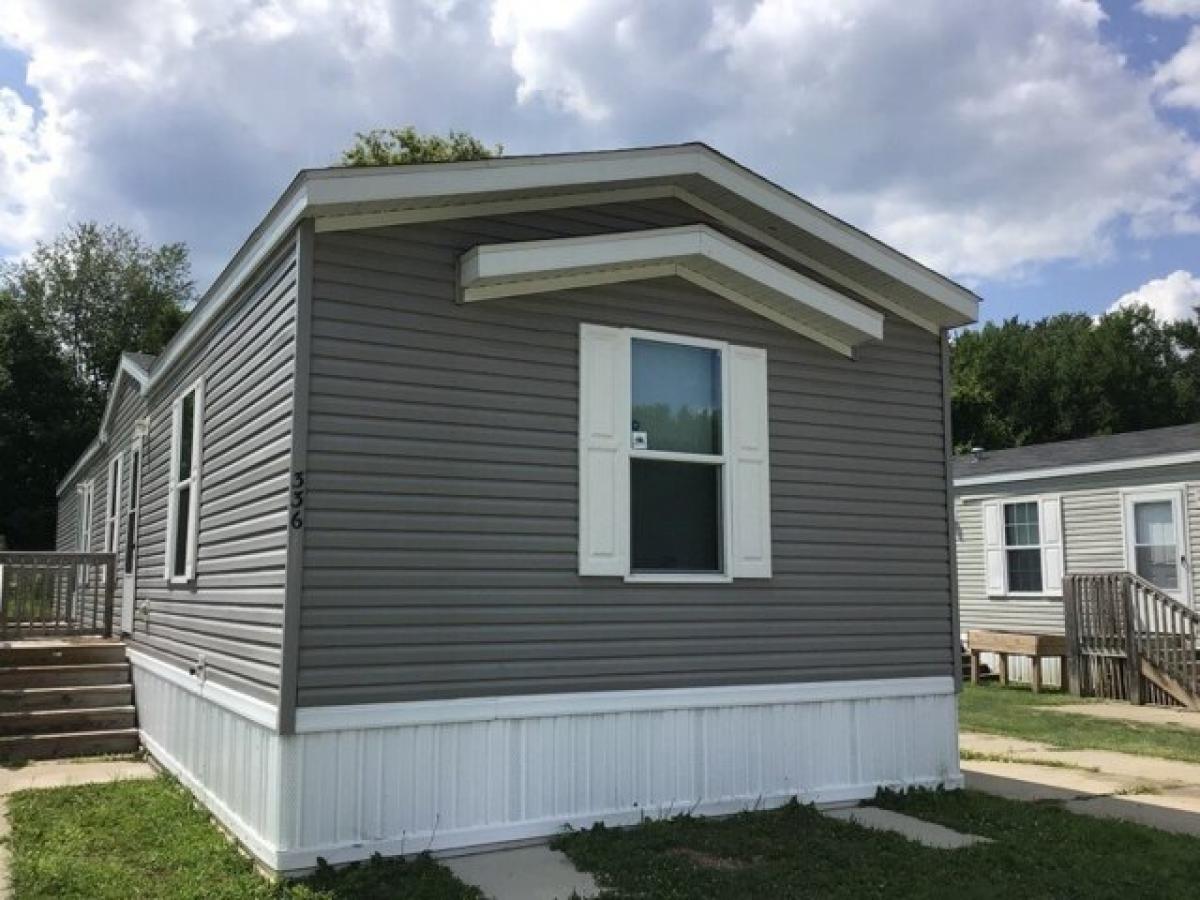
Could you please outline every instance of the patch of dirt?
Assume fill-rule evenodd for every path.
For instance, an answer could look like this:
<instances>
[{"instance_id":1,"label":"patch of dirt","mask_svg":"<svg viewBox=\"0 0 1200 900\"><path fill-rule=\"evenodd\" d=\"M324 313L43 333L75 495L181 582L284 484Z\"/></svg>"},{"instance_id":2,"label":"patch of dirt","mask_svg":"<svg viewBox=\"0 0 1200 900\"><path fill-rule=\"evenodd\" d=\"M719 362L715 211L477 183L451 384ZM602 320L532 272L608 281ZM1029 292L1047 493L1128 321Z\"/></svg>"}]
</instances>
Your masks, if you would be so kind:
<instances>
[{"instance_id":1,"label":"patch of dirt","mask_svg":"<svg viewBox=\"0 0 1200 900\"><path fill-rule=\"evenodd\" d=\"M701 868L722 871L735 871L742 870L748 867L749 863L739 860L710 854L687 847L677 847L667 851L670 855L684 858Z\"/></svg>"}]
</instances>

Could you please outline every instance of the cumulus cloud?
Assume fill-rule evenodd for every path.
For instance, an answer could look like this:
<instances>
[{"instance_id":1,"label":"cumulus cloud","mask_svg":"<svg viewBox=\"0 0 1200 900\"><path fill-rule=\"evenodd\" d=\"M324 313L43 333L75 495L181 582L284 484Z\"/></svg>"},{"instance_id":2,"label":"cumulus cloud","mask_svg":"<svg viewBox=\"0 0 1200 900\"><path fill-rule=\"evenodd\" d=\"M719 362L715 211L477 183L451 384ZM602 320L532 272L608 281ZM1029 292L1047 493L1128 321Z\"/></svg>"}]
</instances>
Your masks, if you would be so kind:
<instances>
[{"instance_id":1,"label":"cumulus cloud","mask_svg":"<svg viewBox=\"0 0 1200 900\"><path fill-rule=\"evenodd\" d=\"M1165 18L1200 17L1200 0L1140 0L1137 7L1140 11L1148 15Z\"/></svg>"},{"instance_id":2,"label":"cumulus cloud","mask_svg":"<svg viewBox=\"0 0 1200 900\"><path fill-rule=\"evenodd\" d=\"M1156 71L1154 79L1161 101L1168 106L1200 109L1200 26L1196 26L1191 31L1186 43Z\"/></svg>"},{"instance_id":3,"label":"cumulus cloud","mask_svg":"<svg viewBox=\"0 0 1200 900\"><path fill-rule=\"evenodd\" d=\"M1122 295L1110 308L1110 312L1125 307L1140 305L1149 305L1161 321L1172 321L1197 317L1196 308L1200 306L1200 277L1183 270L1178 270L1164 277L1151 280L1135 290Z\"/></svg>"},{"instance_id":4,"label":"cumulus cloud","mask_svg":"<svg viewBox=\"0 0 1200 900\"><path fill-rule=\"evenodd\" d=\"M1140 237L1196 230L1200 156L1196 143L1157 116L1153 97L1169 87L1133 71L1099 33L1103 13L1096 0L910 0L707 0L580 0L550 4L528 0L235 0L222 4L129 0L116 6L7 0L0 39L29 56L28 82L38 105L1 116L0 159L44 166L30 183L0 180L0 249L20 250L69 217L87 215L130 223L158 240L186 240L195 248L198 275L211 275L299 166L331 163L356 129L412 122L425 129L465 128L516 153L702 139L948 274L969 278L1010 276L1053 259L1100 259L1122 231Z\"/></svg>"}]
</instances>

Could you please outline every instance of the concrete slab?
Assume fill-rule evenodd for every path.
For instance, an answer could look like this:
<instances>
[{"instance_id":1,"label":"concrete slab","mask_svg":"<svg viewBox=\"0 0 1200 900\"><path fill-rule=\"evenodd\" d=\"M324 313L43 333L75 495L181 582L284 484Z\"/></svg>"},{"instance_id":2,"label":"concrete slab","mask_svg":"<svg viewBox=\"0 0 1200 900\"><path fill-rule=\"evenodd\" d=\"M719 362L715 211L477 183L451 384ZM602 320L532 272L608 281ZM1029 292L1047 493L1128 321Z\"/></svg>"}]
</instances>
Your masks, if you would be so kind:
<instances>
[{"instance_id":1,"label":"concrete slab","mask_svg":"<svg viewBox=\"0 0 1200 900\"><path fill-rule=\"evenodd\" d=\"M1057 751L1048 744L998 735L966 732L960 732L959 739L960 751L968 751L981 754L1012 755L1027 753L1053 753Z\"/></svg>"},{"instance_id":2,"label":"concrete slab","mask_svg":"<svg viewBox=\"0 0 1200 900\"><path fill-rule=\"evenodd\" d=\"M156 777L156 772L149 763L138 760L94 760L84 761L57 760L53 761L32 762L20 768L10 769L0 769L0 797L22 790L59 787L133 779L144 779Z\"/></svg>"},{"instance_id":3,"label":"concrete slab","mask_svg":"<svg viewBox=\"0 0 1200 900\"><path fill-rule=\"evenodd\" d=\"M1015 799L1031 801L1046 800L1064 800L1079 797L1102 796L1130 790L1143 786L1137 780L1104 773L1098 773L1026 763L964 760L961 765L968 787Z\"/></svg>"},{"instance_id":4,"label":"concrete slab","mask_svg":"<svg viewBox=\"0 0 1200 900\"><path fill-rule=\"evenodd\" d=\"M896 833L925 846L937 849L959 849L981 843L991 843L990 839L980 836L960 833L945 827L890 810L867 806L827 810L825 814L830 817L871 829Z\"/></svg>"},{"instance_id":5,"label":"concrete slab","mask_svg":"<svg viewBox=\"0 0 1200 900\"><path fill-rule=\"evenodd\" d=\"M1140 706L1123 703L1098 702L1038 707L1037 712L1044 712L1082 715L1111 720L1125 721L1130 723L1183 728L1200 731L1200 713L1179 708L1171 708L1151 706Z\"/></svg>"},{"instance_id":6,"label":"concrete slab","mask_svg":"<svg viewBox=\"0 0 1200 900\"><path fill-rule=\"evenodd\" d=\"M579 872L565 855L543 844L450 858L441 860L459 879L478 888L492 900L567 900L574 894L581 898L597 897L600 891L590 874Z\"/></svg>"}]
</instances>

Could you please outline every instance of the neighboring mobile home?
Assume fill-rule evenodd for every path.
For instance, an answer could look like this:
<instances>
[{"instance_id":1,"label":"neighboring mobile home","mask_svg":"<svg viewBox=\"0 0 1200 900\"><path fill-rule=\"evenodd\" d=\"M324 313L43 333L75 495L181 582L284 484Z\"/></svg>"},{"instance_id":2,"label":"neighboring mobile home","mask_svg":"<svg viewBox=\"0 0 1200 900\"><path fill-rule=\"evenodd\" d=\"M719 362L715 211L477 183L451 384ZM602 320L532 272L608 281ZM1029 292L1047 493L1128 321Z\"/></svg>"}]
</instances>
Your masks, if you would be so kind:
<instances>
[{"instance_id":1,"label":"neighboring mobile home","mask_svg":"<svg viewBox=\"0 0 1200 900\"><path fill-rule=\"evenodd\" d=\"M958 582L961 629L1063 634L1062 580L1065 573L1131 571L1191 607L1200 586L1200 426L1196 424L957 456L954 463ZM1062 683L1058 661L1045 660L1043 674L1050 683ZM1028 661L1013 659L1012 677L1029 679Z\"/></svg>"},{"instance_id":2,"label":"neighboring mobile home","mask_svg":"<svg viewBox=\"0 0 1200 900\"><path fill-rule=\"evenodd\" d=\"M124 358L98 439L60 485L60 549L110 547L125 562L120 589L142 739L267 866L284 871L385 853L458 848L552 834L568 823L631 822L644 814L715 813L788 800L844 801L870 797L880 785L958 785L954 672L958 666L950 521L945 332L976 318L974 295L699 144L406 167L305 171L296 178L158 359Z\"/></svg>"}]
</instances>

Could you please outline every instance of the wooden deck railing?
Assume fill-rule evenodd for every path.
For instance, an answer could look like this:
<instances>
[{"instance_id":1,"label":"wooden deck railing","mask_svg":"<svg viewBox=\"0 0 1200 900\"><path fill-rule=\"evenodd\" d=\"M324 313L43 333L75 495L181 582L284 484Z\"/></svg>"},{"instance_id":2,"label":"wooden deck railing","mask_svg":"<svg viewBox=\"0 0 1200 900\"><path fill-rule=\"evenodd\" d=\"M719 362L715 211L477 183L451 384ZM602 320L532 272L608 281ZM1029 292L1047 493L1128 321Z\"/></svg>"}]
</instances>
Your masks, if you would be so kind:
<instances>
[{"instance_id":1,"label":"wooden deck railing","mask_svg":"<svg viewBox=\"0 0 1200 900\"><path fill-rule=\"evenodd\" d=\"M0 640L13 640L26 638L89 635L111 636L112 630L116 569L115 554L105 553L0 552Z\"/></svg>"},{"instance_id":2,"label":"wooden deck railing","mask_svg":"<svg viewBox=\"0 0 1200 900\"><path fill-rule=\"evenodd\" d=\"M1064 608L1068 654L1069 682L1074 693L1142 703L1177 703L1200 710L1200 665L1197 658L1197 637L1200 633L1200 614L1132 572L1069 574L1064 578Z\"/></svg>"}]
</instances>

